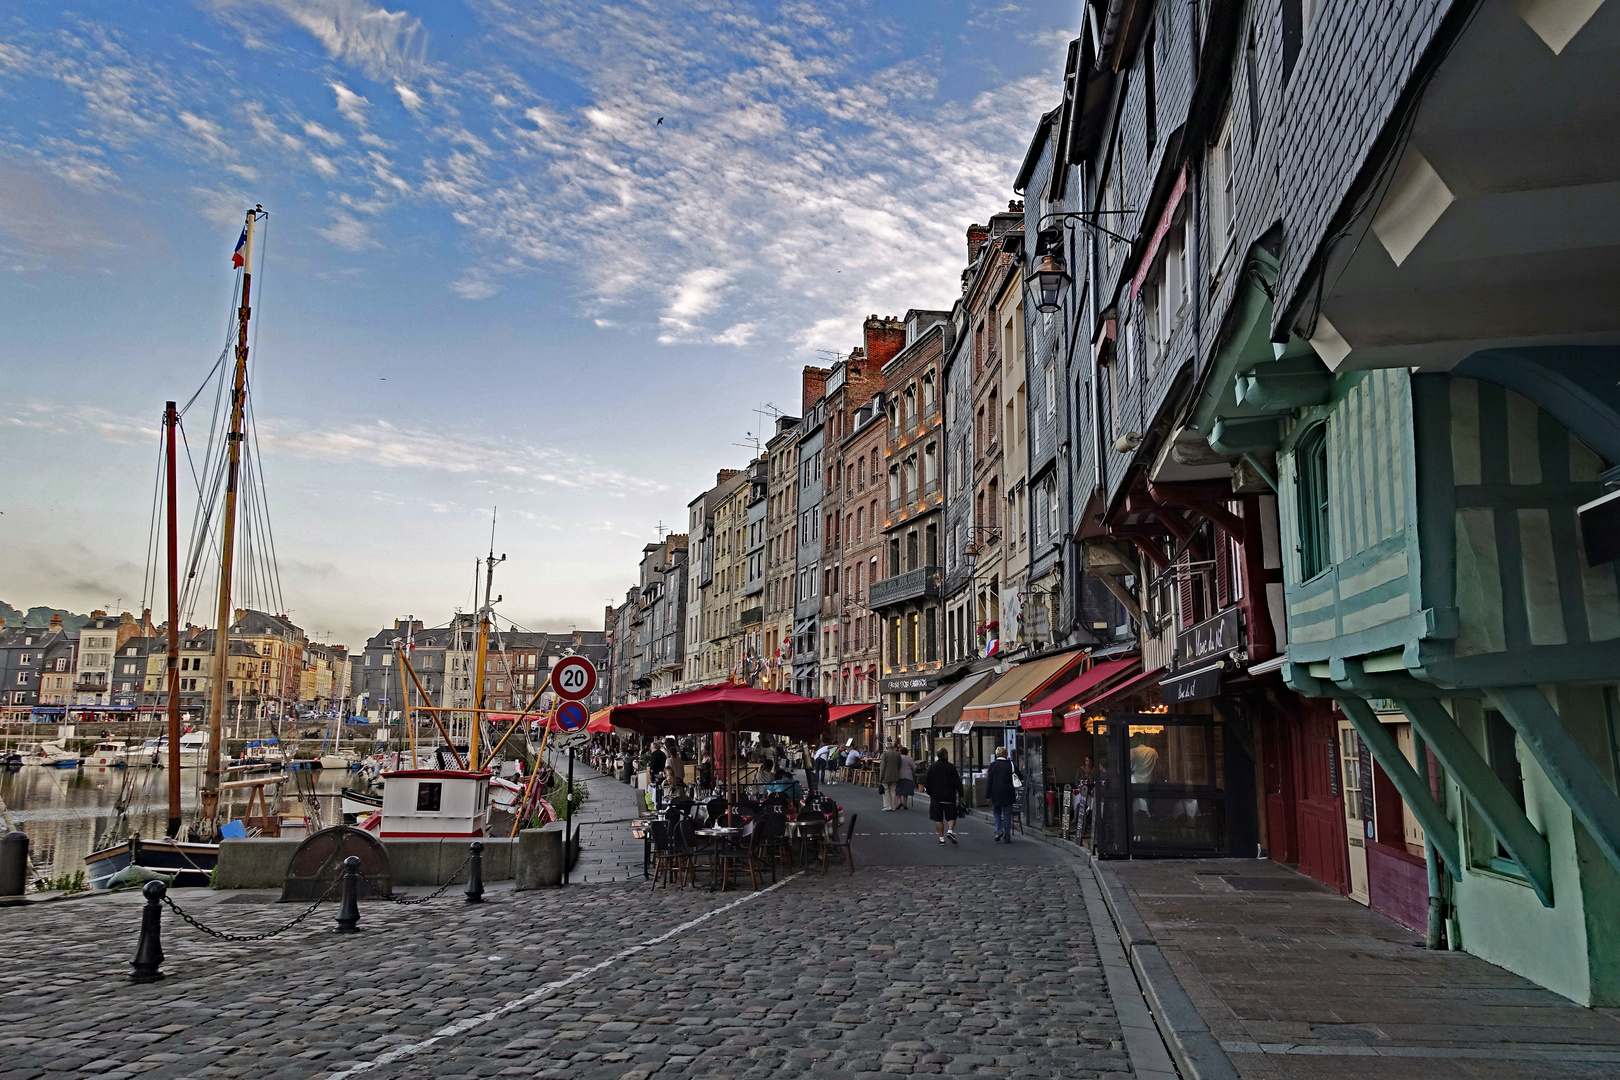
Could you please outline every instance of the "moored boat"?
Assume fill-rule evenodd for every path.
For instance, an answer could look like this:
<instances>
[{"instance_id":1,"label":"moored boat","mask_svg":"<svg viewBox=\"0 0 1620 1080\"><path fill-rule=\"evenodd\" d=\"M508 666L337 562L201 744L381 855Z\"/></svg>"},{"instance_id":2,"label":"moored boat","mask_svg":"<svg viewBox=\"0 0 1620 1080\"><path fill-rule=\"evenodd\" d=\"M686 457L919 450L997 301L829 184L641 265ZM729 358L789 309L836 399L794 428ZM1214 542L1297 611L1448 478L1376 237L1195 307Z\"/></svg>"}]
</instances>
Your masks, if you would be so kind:
<instances>
[{"instance_id":1,"label":"moored boat","mask_svg":"<svg viewBox=\"0 0 1620 1080\"><path fill-rule=\"evenodd\" d=\"M173 883L175 887L207 887L211 882L211 876L218 859L218 846L213 844L192 843L169 839L144 839L133 837L93 853L84 858L91 890L105 890L117 874L133 865L152 872L175 875Z\"/></svg>"},{"instance_id":2,"label":"moored boat","mask_svg":"<svg viewBox=\"0 0 1620 1080\"><path fill-rule=\"evenodd\" d=\"M78 753L68 750L62 743L50 741L26 745L21 752L21 764L62 768L77 768L82 760Z\"/></svg>"}]
</instances>

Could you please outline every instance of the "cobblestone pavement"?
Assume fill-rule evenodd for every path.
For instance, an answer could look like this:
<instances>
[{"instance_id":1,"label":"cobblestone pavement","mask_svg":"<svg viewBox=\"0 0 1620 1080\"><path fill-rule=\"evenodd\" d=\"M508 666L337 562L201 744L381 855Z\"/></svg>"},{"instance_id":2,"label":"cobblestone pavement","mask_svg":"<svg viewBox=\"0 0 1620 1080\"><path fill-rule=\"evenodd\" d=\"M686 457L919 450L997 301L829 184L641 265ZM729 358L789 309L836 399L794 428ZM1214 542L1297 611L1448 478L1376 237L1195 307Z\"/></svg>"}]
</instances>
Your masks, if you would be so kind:
<instances>
[{"instance_id":1,"label":"cobblestone pavement","mask_svg":"<svg viewBox=\"0 0 1620 1080\"><path fill-rule=\"evenodd\" d=\"M137 987L124 979L138 926L138 897L110 896L0 910L0 944L14 960L0 978L0 1076L303 1077L563 1076L609 1080L844 1075L863 1072L1075 1078L1131 1075L1085 906L1077 902L1074 863L1040 845L992 846L982 824L955 847L939 848L920 815L881 814L873 794L841 785L834 793L857 813L857 874L811 871L755 893L652 889L638 880L524 893L497 891L485 905L465 905L457 894L416 908L364 903L361 935L335 937L328 906L298 929L259 945L221 944L165 916L166 981ZM290 914L267 893L177 893L205 922L240 933L273 926ZM1022 929L1037 908L1045 921L1038 934Z\"/></svg>"}]
</instances>

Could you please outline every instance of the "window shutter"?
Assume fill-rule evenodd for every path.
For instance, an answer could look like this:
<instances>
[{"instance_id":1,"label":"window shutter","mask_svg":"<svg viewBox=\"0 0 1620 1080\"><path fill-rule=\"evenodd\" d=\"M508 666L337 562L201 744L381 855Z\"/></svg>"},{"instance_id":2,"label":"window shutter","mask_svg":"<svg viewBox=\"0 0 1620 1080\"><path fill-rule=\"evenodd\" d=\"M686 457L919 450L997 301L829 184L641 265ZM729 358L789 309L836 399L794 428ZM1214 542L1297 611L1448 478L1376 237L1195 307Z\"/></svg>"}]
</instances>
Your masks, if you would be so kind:
<instances>
[{"instance_id":1,"label":"window shutter","mask_svg":"<svg viewBox=\"0 0 1620 1080\"><path fill-rule=\"evenodd\" d=\"M1214 538L1215 563L1214 572L1217 610L1223 609L1230 605L1232 591L1230 586L1233 572L1233 546L1231 538L1225 533L1219 530L1214 530Z\"/></svg>"},{"instance_id":2,"label":"window shutter","mask_svg":"<svg viewBox=\"0 0 1620 1080\"><path fill-rule=\"evenodd\" d=\"M1191 575L1191 552L1183 552L1177 562L1177 577L1178 601L1180 612L1180 624L1183 629L1192 627L1194 620L1193 582Z\"/></svg>"}]
</instances>

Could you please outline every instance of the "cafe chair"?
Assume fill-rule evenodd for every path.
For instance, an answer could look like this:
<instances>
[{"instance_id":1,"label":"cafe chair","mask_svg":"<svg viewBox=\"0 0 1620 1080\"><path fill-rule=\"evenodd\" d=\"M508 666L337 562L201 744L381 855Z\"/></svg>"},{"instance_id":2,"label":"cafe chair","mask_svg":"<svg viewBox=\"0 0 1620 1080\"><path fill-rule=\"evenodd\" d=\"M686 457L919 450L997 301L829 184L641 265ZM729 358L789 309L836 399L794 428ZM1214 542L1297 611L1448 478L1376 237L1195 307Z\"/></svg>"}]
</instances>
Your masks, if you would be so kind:
<instances>
[{"instance_id":1,"label":"cafe chair","mask_svg":"<svg viewBox=\"0 0 1620 1080\"><path fill-rule=\"evenodd\" d=\"M847 864L849 873L853 875L854 867L852 849L852 839L859 814L852 814L842 839L840 840L834 831L822 844L823 873L826 873L829 862L841 854Z\"/></svg>"},{"instance_id":2,"label":"cafe chair","mask_svg":"<svg viewBox=\"0 0 1620 1080\"><path fill-rule=\"evenodd\" d=\"M751 889L758 890L758 871L755 854L756 824L750 821L735 840L723 842L716 850L715 857L719 864L721 892L727 888L733 869L741 867L748 870Z\"/></svg>"},{"instance_id":3,"label":"cafe chair","mask_svg":"<svg viewBox=\"0 0 1620 1080\"><path fill-rule=\"evenodd\" d=\"M666 820L654 820L648 824L652 843L653 865L652 885L655 889L660 881L664 882L666 889L671 882L680 886L683 882L685 869L676 846L674 825Z\"/></svg>"}]
</instances>

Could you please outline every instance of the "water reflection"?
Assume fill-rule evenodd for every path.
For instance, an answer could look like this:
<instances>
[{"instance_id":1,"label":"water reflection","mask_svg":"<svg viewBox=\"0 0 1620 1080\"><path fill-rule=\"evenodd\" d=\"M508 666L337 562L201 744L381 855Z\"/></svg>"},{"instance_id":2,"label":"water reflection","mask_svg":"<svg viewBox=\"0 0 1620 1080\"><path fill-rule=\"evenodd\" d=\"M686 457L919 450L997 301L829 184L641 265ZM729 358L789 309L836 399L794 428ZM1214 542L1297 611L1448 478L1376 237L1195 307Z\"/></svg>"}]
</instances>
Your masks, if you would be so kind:
<instances>
[{"instance_id":1,"label":"water reflection","mask_svg":"<svg viewBox=\"0 0 1620 1080\"><path fill-rule=\"evenodd\" d=\"M83 869L85 855L133 833L146 837L162 836L168 819L168 770L153 768L82 768L70 771L27 765L17 769L0 770L0 796L8 810L11 824L30 836L30 853L38 872L54 877ZM339 770L317 770L313 777L326 822L339 820L334 802L350 774ZM189 820L198 802L203 768L181 769L182 814ZM246 793L234 791L228 816L236 816L246 802ZM293 782L284 785L283 806L295 803ZM119 804L128 809L120 819Z\"/></svg>"}]
</instances>

